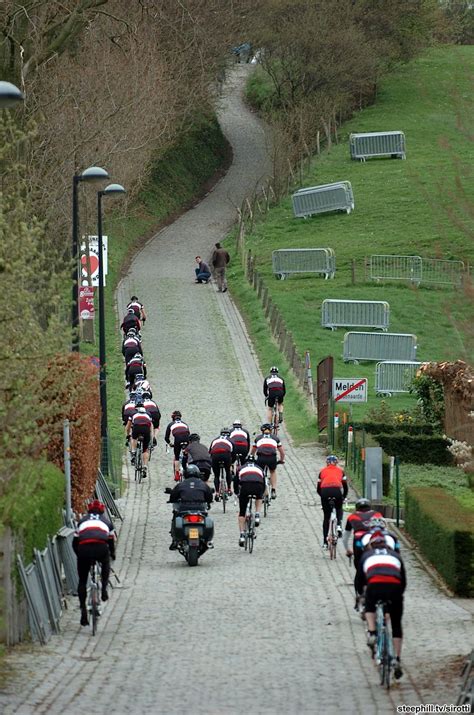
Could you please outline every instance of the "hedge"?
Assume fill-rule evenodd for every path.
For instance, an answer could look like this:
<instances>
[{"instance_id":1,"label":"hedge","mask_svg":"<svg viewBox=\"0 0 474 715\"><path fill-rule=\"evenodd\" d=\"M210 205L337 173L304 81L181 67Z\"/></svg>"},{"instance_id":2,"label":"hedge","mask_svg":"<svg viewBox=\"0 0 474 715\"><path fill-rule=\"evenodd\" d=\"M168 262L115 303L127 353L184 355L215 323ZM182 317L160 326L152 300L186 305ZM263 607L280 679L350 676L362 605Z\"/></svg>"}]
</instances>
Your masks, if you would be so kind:
<instances>
[{"instance_id":1,"label":"hedge","mask_svg":"<svg viewBox=\"0 0 474 715\"><path fill-rule=\"evenodd\" d=\"M402 463L433 464L450 466L454 464L453 456L447 449L449 443L445 438L440 435L409 435L404 432L390 433L384 433L372 435L387 455L397 455Z\"/></svg>"},{"instance_id":2,"label":"hedge","mask_svg":"<svg viewBox=\"0 0 474 715\"><path fill-rule=\"evenodd\" d=\"M393 424L377 422L365 422L355 423L352 425L354 429L361 430L365 430L366 433L375 434L401 432L412 435L419 435L421 434L432 435L435 429L434 425L427 423L413 423L405 422L398 424Z\"/></svg>"},{"instance_id":3,"label":"hedge","mask_svg":"<svg viewBox=\"0 0 474 715\"><path fill-rule=\"evenodd\" d=\"M405 495L405 528L417 542L422 553L436 568L457 595L469 597L474 596L474 513L464 507L453 497L440 487L416 487L406 488Z\"/></svg>"}]
</instances>

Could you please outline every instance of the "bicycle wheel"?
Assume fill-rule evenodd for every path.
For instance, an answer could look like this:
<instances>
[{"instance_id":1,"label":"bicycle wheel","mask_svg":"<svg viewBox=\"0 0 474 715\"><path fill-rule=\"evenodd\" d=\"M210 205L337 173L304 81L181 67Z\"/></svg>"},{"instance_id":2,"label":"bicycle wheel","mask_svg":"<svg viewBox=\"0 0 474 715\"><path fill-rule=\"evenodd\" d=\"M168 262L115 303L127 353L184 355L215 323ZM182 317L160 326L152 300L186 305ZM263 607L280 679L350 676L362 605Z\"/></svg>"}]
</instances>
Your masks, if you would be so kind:
<instances>
[{"instance_id":1,"label":"bicycle wheel","mask_svg":"<svg viewBox=\"0 0 474 715\"><path fill-rule=\"evenodd\" d=\"M331 517L329 530L328 537L328 543L330 559L332 560L336 559L337 543L337 520L335 514L332 514Z\"/></svg>"},{"instance_id":2,"label":"bicycle wheel","mask_svg":"<svg viewBox=\"0 0 474 715\"><path fill-rule=\"evenodd\" d=\"M250 516L249 525L249 553L251 554L253 551L255 535L255 519L253 511Z\"/></svg>"},{"instance_id":3,"label":"bicycle wheel","mask_svg":"<svg viewBox=\"0 0 474 715\"><path fill-rule=\"evenodd\" d=\"M99 591L97 583L91 583L91 592L90 596L91 602L91 613L92 631L92 635L95 636L97 632L98 621L99 611Z\"/></svg>"},{"instance_id":4,"label":"bicycle wheel","mask_svg":"<svg viewBox=\"0 0 474 715\"><path fill-rule=\"evenodd\" d=\"M227 485L224 468L221 465L220 472L219 491L222 504L223 510L224 515L226 511L226 504L228 496L227 493Z\"/></svg>"},{"instance_id":5,"label":"bicycle wheel","mask_svg":"<svg viewBox=\"0 0 474 715\"><path fill-rule=\"evenodd\" d=\"M142 478L142 444L140 440L137 445L135 460L135 481L140 483Z\"/></svg>"},{"instance_id":6,"label":"bicycle wheel","mask_svg":"<svg viewBox=\"0 0 474 715\"><path fill-rule=\"evenodd\" d=\"M264 471L265 483L265 491L263 499L264 513L264 517L266 517L268 513L271 502L270 494L271 486L268 476L268 467L265 467Z\"/></svg>"},{"instance_id":7,"label":"bicycle wheel","mask_svg":"<svg viewBox=\"0 0 474 715\"><path fill-rule=\"evenodd\" d=\"M278 435L279 425L279 413L277 403L274 404L272 415L272 433L273 437Z\"/></svg>"}]
</instances>

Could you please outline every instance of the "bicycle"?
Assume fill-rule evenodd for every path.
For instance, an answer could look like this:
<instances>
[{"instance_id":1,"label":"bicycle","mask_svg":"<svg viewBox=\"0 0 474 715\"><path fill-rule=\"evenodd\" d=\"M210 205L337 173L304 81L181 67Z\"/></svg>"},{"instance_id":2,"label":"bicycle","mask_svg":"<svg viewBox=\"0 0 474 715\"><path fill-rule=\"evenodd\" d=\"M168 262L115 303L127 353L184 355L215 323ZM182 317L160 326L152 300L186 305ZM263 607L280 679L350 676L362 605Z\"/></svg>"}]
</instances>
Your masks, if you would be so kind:
<instances>
[{"instance_id":1,"label":"bicycle","mask_svg":"<svg viewBox=\"0 0 474 715\"><path fill-rule=\"evenodd\" d=\"M332 560L336 559L337 547L338 536L337 527L337 516L335 504L335 497L328 498L328 502L331 507L331 514L330 516L328 533L327 537L327 541L330 558Z\"/></svg>"},{"instance_id":2,"label":"bicycle","mask_svg":"<svg viewBox=\"0 0 474 715\"><path fill-rule=\"evenodd\" d=\"M271 420L272 427L272 431L271 433L273 437L277 437L280 425L280 415L278 407L278 403L276 401L272 408L272 422Z\"/></svg>"},{"instance_id":3,"label":"bicycle","mask_svg":"<svg viewBox=\"0 0 474 715\"><path fill-rule=\"evenodd\" d=\"M224 515L226 511L226 504L229 498L225 467L222 462L218 464L220 469L219 476L219 481L218 496L222 502L223 508Z\"/></svg>"},{"instance_id":4,"label":"bicycle","mask_svg":"<svg viewBox=\"0 0 474 715\"><path fill-rule=\"evenodd\" d=\"M137 440L137 445L135 457L135 480L139 485L142 480L144 467L143 460L143 439L140 435Z\"/></svg>"},{"instance_id":5,"label":"bicycle","mask_svg":"<svg viewBox=\"0 0 474 715\"><path fill-rule=\"evenodd\" d=\"M389 602L379 601L376 604L376 631L377 635L376 639L375 652L376 661L379 669L380 684L388 689L390 688L390 684L392 665L395 659L392 639L390 617L385 614L385 610Z\"/></svg>"},{"instance_id":6,"label":"bicycle","mask_svg":"<svg viewBox=\"0 0 474 715\"><path fill-rule=\"evenodd\" d=\"M268 466L265 465L264 470L265 485L265 489L263 498L264 516L265 517L267 516L271 503L271 485Z\"/></svg>"},{"instance_id":7,"label":"bicycle","mask_svg":"<svg viewBox=\"0 0 474 715\"><path fill-rule=\"evenodd\" d=\"M245 550L251 554L253 550L254 542L256 538L255 519L255 513L253 509L253 503L255 498L253 495L249 497L249 501L247 507L245 519L245 530L244 534L245 538Z\"/></svg>"},{"instance_id":8,"label":"bicycle","mask_svg":"<svg viewBox=\"0 0 474 715\"><path fill-rule=\"evenodd\" d=\"M90 580L88 598L88 609L92 626L92 633L93 637L97 633L98 619L100 615L100 592L101 590L99 566L96 560L91 564L90 571Z\"/></svg>"}]
</instances>

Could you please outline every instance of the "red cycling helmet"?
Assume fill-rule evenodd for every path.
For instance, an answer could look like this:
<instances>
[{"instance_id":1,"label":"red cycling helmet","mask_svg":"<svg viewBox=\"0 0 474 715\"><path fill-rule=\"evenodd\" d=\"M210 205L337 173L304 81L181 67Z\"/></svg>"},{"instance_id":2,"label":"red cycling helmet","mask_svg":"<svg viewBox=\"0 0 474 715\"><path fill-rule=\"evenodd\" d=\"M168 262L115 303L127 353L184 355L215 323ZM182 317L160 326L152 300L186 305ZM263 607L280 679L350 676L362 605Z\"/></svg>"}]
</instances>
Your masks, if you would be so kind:
<instances>
[{"instance_id":1,"label":"red cycling helmet","mask_svg":"<svg viewBox=\"0 0 474 715\"><path fill-rule=\"evenodd\" d=\"M89 513L94 512L104 513L105 509L105 504L100 501L97 499L92 500L87 506L87 510Z\"/></svg>"}]
</instances>

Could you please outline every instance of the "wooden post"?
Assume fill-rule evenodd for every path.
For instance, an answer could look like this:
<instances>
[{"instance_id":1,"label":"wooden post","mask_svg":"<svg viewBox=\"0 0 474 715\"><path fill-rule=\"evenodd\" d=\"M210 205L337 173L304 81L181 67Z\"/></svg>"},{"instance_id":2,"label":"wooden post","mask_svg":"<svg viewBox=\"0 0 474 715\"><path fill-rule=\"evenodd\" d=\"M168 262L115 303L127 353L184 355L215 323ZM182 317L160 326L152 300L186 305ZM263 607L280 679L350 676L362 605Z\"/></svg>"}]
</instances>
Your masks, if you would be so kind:
<instances>
[{"instance_id":1,"label":"wooden post","mask_svg":"<svg viewBox=\"0 0 474 715\"><path fill-rule=\"evenodd\" d=\"M351 271L352 285L355 285L356 283L356 277L355 264L355 260L354 257L351 261Z\"/></svg>"}]
</instances>

